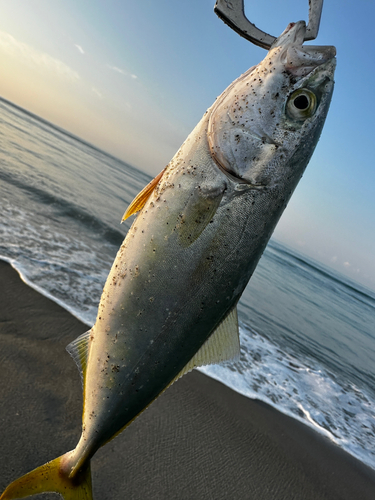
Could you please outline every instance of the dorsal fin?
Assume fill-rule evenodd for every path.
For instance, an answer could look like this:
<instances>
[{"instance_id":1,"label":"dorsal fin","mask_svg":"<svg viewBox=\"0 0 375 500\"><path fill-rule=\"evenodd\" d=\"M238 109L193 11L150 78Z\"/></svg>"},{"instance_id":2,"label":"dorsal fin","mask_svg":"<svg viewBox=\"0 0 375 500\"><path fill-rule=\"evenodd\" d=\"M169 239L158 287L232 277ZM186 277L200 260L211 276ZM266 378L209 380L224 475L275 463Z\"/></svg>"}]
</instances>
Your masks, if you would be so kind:
<instances>
[{"instance_id":1,"label":"dorsal fin","mask_svg":"<svg viewBox=\"0 0 375 500\"><path fill-rule=\"evenodd\" d=\"M121 222L125 221L127 218L141 210L159 182L165 170L164 168L150 183L146 185L143 189L134 199L129 206L124 215Z\"/></svg>"},{"instance_id":2,"label":"dorsal fin","mask_svg":"<svg viewBox=\"0 0 375 500\"><path fill-rule=\"evenodd\" d=\"M211 364L215 364L227 361L233 361L239 358L240 348L238 322L237 307L235 306L227 315L198 351L173 381L172 383L185 374L197 367Z\"/></svg>"},{"instance_id":3,"label":"dorsal fin","mask_svg":"<svg viewBox=\"0 0 375 500\"><path fill-rule=\"evenodd\" d=\"M82 383L84 384L84 381L86 372L87 364L89 349L89 342L92 331L91 329L78 337L65 348L72 357L77 365L82 379Z\"/></svg>"}]
</instances>

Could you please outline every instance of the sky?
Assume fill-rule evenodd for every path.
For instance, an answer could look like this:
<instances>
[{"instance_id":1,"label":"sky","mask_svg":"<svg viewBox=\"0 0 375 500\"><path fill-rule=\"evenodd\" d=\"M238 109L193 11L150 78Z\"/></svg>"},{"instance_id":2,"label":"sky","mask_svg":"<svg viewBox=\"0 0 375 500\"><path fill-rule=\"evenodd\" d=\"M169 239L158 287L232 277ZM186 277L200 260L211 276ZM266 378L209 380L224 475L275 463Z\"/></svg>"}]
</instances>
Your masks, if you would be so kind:
<instances>
[{"instance_id":1,"label":"sky","mask_svg":"<svg viewBox=\"0 0 375 500\"><path fill-rule=\"evenodd\" d=\"M215 98L238 76L265 57L266 51L251 44L225 25L213 12L215 0L143 0L138 2L124 0L0 0L0 96L42 117L151 175L155 175L167 164ZM325 0L319 34L314 44L337 46L336 84L330 111L320 141L305 173L278 225L274 235L277 240L375 290L375 184L374 135L375 103L374 95L375 61L373 54L373 24L375 17L375 0ZM245 0L245 12L250 21L277 37L291 21L308 20L308 0L265 0L261 2Z\"/></svg>"}]
</instances>

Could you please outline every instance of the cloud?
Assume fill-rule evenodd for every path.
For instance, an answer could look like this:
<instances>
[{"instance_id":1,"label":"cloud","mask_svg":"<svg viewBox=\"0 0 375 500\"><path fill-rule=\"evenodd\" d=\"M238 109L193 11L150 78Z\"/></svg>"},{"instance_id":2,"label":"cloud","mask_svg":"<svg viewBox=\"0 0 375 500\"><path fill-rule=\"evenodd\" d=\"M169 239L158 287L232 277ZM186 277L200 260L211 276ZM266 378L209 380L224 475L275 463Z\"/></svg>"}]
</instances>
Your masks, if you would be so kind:
<instances>
[{"instance_id":1,"label":"cloud","mask_svg":"<svg viewBox=\"0 0 375 500\"><path fill-rule=\"evenodd\" d=\"M37 50L26 44L17 40L11 35L0 30L0 49L12 57L20 60L27 64L27 65L41 69L45 69L73 82L80 80L79 74L61 61L52 57L47 54Z\"/></svg>"},{"instance_id":2,"label":"cloud","mask_svg":"<svg viewBox=\"0 0 375 500\"><path fill-rule=\"evenodd\" d=\"M81 54L85 54L85 52L81 46L77 44L75 44L75 46L79 51Z\"/></svg>"},{"instance_id":3,"label":"cloud","mask_svg":"<svg viewBox=\"0 0 375 500\"><path fill-rule=\"evenodd\" d=\"M109 68L114 71L126 76L130 76L132 79L136 79L138 78L137 75L129 73L122 69L115 66L108 65Z\"/></svg>"},{"instance_id":4,"label":"cloud","mask_svg":"<svg viewBox=\"0 0 375 500\"><path fill-rule=\"evenodd\" d=\"M344 267L348 268L352 265L347 261L343 263Z\"/></svg>"},{"instance_id":5,"label":"cloud","mask_svg":"<svg viewBox=\"0 0 375 500\"><path fill-rule=\"evenodd\" d=\"M108 67L114 71L115 71L121 74L125 75L126 73L125 71L115 66L112 66L108 65Z\"/></svg>"}]
</instances>

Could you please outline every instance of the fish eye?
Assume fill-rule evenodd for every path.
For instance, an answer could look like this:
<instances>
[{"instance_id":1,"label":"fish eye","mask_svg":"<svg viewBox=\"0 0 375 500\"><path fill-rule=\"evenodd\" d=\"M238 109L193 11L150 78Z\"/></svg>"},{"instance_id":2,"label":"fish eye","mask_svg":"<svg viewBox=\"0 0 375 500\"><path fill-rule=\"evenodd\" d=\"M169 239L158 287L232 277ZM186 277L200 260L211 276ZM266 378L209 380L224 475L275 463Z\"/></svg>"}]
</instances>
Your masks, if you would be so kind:
<instances>
[{"instance_id":1,"label":"fish eye","mask_svg":"<svg viewBox=\"0 0 375 500\"><path fill-rule=\"evenodd\" d=\"M311 91L305 88L301 88L292 93L289 97L286 106L287 115L291 118L295 120L302 121L310 117L315 113L317 106L317 99L315 94Z\"/></svg>"}]
</instances>

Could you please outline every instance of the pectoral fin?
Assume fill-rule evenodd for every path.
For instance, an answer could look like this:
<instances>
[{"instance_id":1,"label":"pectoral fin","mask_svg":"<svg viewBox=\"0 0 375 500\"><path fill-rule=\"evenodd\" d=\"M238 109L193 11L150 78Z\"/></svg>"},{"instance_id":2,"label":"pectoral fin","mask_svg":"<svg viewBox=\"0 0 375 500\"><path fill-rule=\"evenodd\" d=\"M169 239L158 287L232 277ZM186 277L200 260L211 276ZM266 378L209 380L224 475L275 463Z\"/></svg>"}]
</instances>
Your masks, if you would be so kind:
<instances>
[{"instance_id":1,"label":"pectoral fin","mask_svg":"<svg viewBox=\"0 0 375 500\"><path fill-rule=\"evenodd\" d=\"M143 189L134 199L129 206L124 215L121 222L125 221L129 217L134 214L140 211L143 207L154 190L158 184L164 173L165 169L163 169L150 183L146 185Z\"/></svg>"},{"instance_id":2,"label":"pectoral fin","mask_svg":"<svg viewBox=\"0 0 375 500\"><path fill-rule=\"evenodd\" d=\"M183 247L188 247L198 238L213 218L219 206L223 196L225 188L224 184L211 189L203 189L199 186L192 193L187 203L181 212L177 226L180 241Z\"/></svg>"}]
</instances>

